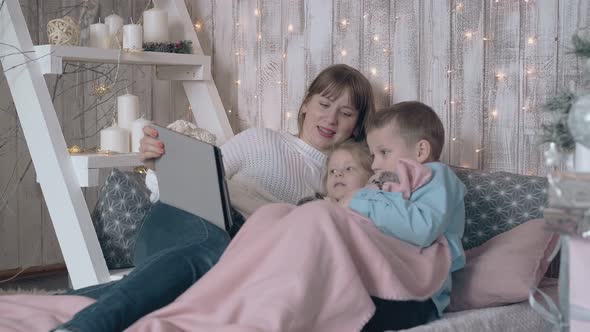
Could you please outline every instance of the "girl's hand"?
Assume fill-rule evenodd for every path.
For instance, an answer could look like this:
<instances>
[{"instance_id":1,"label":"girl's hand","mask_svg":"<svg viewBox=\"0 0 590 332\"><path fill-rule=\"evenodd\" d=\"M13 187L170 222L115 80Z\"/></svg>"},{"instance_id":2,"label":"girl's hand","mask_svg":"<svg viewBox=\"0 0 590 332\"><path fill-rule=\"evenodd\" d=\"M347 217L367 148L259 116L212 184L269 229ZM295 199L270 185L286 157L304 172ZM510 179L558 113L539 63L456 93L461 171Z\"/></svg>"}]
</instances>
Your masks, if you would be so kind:
<instances>
[{"instance_id":1,"label":"girl's hand","mask_svg":"<svg viewBox=\"0 0 590 332\"><path fill-rule=\"evenodd\" d=\"M157 139L159 133L155 129L149 126L145 126L143 129L144 135L140 142L140 160L144 163L145 167L150 169L154 169L154 159L161 157L164 153L164 145L161 141Z\"/></svg>"}]
</instances>

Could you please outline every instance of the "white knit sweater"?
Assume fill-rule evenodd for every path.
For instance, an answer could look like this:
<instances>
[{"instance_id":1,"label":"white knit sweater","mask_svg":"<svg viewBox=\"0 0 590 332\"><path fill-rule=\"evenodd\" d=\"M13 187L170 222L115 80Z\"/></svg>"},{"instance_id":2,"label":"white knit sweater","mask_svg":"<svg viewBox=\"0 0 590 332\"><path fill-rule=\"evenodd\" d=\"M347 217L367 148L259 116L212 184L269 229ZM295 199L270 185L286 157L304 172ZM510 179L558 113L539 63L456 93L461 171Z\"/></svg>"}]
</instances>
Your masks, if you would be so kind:
<instances>
[{"instance_id":1,"label":"white knit sweater","mask_svg":"<svg viewBox=\"0 0 590 332\"><path fill-rule=\"evenodd\" d=\"M302 198L322 191L322 177L325 167L326 155L304 142L300 139L288 133L275 131L268 129L250 128L229 139L221 148L232 205L245 215L250 215L257 206L246 208L239 206L242 198L237 196L252 196L263 197L263 201L253 205L276 201L295 204ZM155 172L149 171L146 178L146 184L152 192L151 199L153 203L159 199L157 180Z\"/></svg>"}]
</instances>

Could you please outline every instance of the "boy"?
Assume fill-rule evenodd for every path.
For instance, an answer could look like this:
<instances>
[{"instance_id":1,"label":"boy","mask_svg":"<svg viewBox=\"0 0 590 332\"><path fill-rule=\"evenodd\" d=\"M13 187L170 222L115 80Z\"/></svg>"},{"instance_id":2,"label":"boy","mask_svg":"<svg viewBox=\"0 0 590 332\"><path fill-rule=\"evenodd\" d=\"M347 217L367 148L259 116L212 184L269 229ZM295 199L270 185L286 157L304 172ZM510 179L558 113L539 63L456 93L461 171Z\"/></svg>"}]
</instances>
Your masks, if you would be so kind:
<instances>
[{"instance_id":1,"label":"boy","mask_svg":"<svg viewBox=\"0 0 590 332\"><path fill-rule=\"evenodd\" d=\"M376 113L367 124L367 140L373 159L372 168L376 176L384 172L394 171L400 159L414 160L432 169L432 180L414 192L409 200L404 200L401 193L384 191L373 188L364 188L349 194L338 203L347 206L370 219L384 233L420 247L428 247L442 234L448 241L451 253L451 267L447 279L441 289L430 299L436 308L435 313L440 317L450 301L451 282L451 273L464 267L465 257L461 241L464 230L465 216L463 199L467 189L449 167L439 161L444 141L444 128L436 113L428 106L419 102L402 102ZM400 314L380 316L380 310L388 311L386 303L381 306L378 299L377 312L370 325L388 327L387 317L399 318ZM419 302L411 302L403 310L410 312L423 311L426 316L433 310L431 304ZM400 303L382 301L394 305L399 310Z\"/></svg>"}]
</instances>

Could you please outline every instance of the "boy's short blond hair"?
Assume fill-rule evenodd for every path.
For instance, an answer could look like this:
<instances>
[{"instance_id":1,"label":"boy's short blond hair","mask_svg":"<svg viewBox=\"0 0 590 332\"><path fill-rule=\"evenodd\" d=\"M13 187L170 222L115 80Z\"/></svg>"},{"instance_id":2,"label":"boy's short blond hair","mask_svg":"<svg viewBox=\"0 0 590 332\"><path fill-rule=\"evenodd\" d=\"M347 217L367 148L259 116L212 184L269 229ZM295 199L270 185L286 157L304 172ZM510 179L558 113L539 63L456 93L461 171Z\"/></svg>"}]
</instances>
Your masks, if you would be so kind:
<instances>
[{"instance_id":1,"label":"boy's short blond hair","mask_svg":"<svg viewBox=\"0 0 590 332\"><path fill-rule=\"evenodd\" d=\"M406 142L410 146L415 144L421 140L427 140L431 146L431 161L439 161L444 144L445 136L444 127L440 119L434 110L426 104L416 101L399 102L377 112L368 120L366 128L367 133L375 129L379 129L391 124L395 124L397 132Z\"/></svg>"}]
</instances>

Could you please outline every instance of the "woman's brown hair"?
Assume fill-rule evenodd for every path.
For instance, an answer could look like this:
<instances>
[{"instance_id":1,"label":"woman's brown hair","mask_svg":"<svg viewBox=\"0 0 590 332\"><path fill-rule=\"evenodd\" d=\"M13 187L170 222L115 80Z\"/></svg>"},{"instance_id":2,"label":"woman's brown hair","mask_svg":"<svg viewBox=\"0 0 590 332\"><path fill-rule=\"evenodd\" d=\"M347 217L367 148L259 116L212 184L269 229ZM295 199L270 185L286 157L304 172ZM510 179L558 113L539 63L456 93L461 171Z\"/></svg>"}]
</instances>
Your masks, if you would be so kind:
<instances>
[{"instance_id":1,"label":"woman's brown hair","mask_svg":"<svg viewBox=\"0 0 590 332\"><path fill-rule=\"evenodd\" d=\"M327 97L331 99L337 99L347 89L349 91L352 105L359 113L358 119L353 132L353 138L358 141L365 139L365 122L375 111L374 97L371 84L365 76L358 70L344 64L337 64L325 68L313 81L307 90L305 97L299 109L298 118L298 127L300 135L302 129L305 116L301 111L302 107L316 94Z\"/></svg>"}]
</instances>

